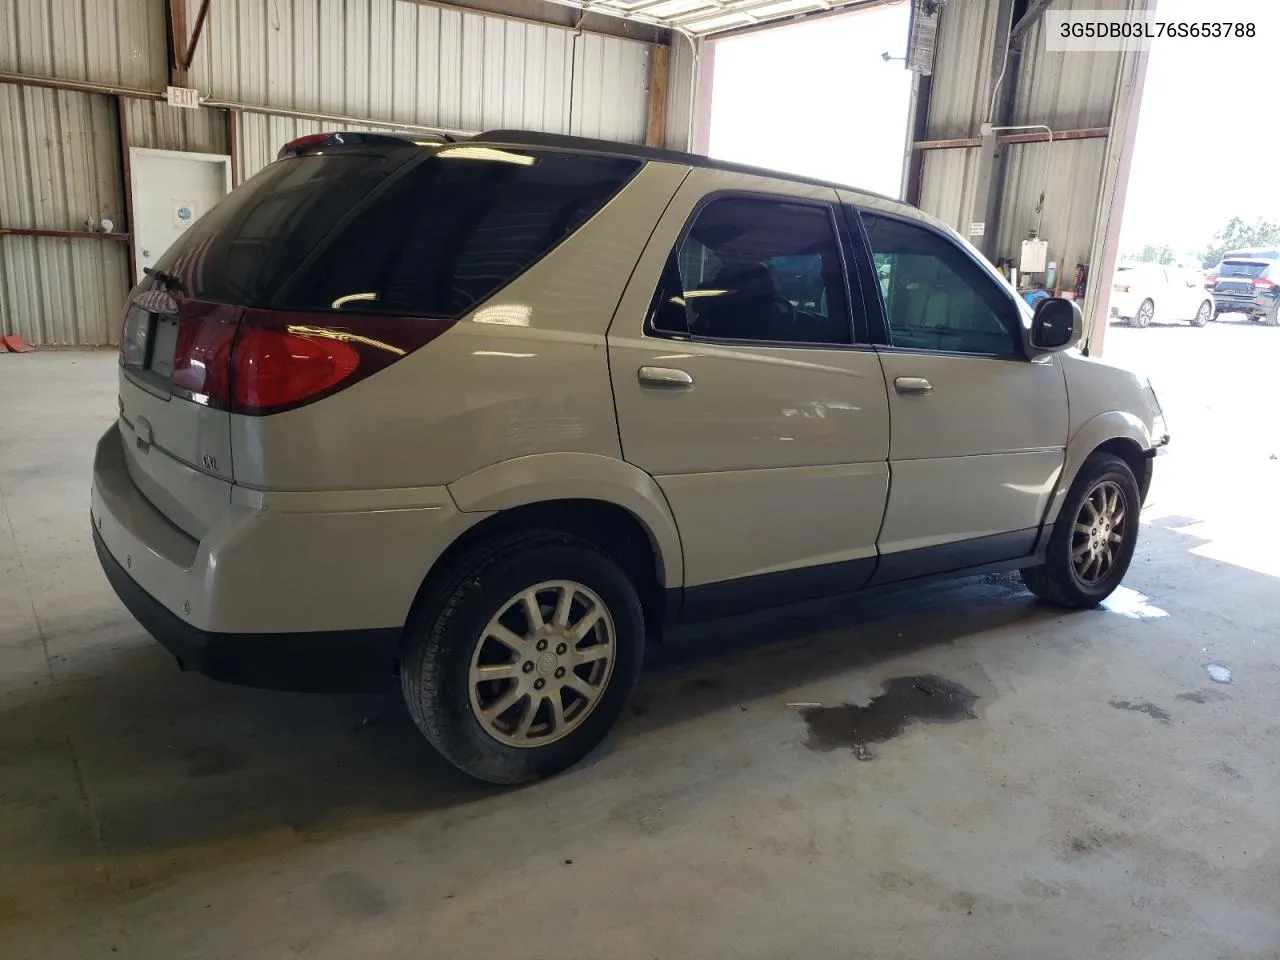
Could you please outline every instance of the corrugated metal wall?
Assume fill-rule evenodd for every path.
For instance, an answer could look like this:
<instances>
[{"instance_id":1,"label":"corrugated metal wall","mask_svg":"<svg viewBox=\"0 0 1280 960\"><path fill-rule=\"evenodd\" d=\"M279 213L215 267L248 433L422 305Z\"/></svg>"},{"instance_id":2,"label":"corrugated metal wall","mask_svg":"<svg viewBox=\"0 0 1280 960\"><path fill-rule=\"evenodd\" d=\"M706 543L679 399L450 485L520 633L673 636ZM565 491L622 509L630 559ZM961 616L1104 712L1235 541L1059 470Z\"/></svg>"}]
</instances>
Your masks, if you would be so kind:
<instances>
[{"instance_id":1,"label":"corrugated metal wall","mask_svg":"<svg viewBox=\"0 0 1280 960\"><path fill-rule=\"evenodd\" d=\"M1069 267L1088 261L1103 179L1106 138L1006 145L1007 164L996 256L1017 256L1020 242L1035 223L1042 190L1045 197L1039 232L1050 244L1050 257ZM1121 60L1121 53L1050 53L1045 50L1042 21L1028 33L1016 73L1004 81L1017 83L1012 124L1047 124L1056 131L1110 126ZM992 93L990 75L993 53L1004 40L994 36L998 0L949 0L941 16L926 139L976 138L989 114ZM950 148L925 151L919 206L965 233L972 211L978 162L977 148ZM1143 0L1058 0L1053 9L1125 9L1143 7Z\"/></svg>"},{"instance_id":2,"label":"corrugated metal wall","mask_svg":"<svg viewBox=\"0 0 1280 960\"><path fill-rule=\"evenodd\" d=\"M164 0L3 0L0 4L0 72L89 81L139 89L160 90L166 82L166 50Z\"/></svg>"},{"instance_id":3,"label":"corrugated metal wall","mask_svg":"<svg viewBox=\"0 0 1280 960\"><path fill-rule=\"evenodd\" d=\"M643 141L646 117L648 45L623 40L398 0L223 0L211 22L194 66L192 83L212 99L389 122L407 123L470 131L505 127Z\"/></svg>"},{"instance_id":4,"label":"corrugated metal wall","mask_svg":"<svg viewBox=\"0 0 1280 960\"><path fill-rule=\"evenodd\" d=\"M977 135L979 124L987 119L991 95L988 73L996 41L994 37L998 0L949 0L940 14L932 78L932 89L926 139L950 139Z\"/></svg>"},{"instance_id":5,"label":"corrugated metal wall","mask_svg":"<svg viewBox=\"0 0 1280 960\"><path fill-rule=\"evenodd\" d=\"M403 123L467 131L509 127L643 142L647 117L648 45L401 0L215 0L189 80L206 99L355 118L355 123L317 121L236 112L236 166L242 180L270 161L285 141L323 128L384 129L379 123ZM216 109L183 110L152 100L0 84L0 224L12 228L79 229L87 216L125 224L118 110L122 108L130 146L212 153L230 150L226 111ZM0 72L107 84L134 90L159 91L167 82L164 0L0 0ZM124 240L14 237L0 239L0 331L19 333L38 343L103 344L115 340L115 314L126 293L128 252Z\"/></svg>"},{"instance_id":6,"label":"corrugated metal wall","mask_svg":"<svg viewBox=\"0 0 1280 960\"><path fill-rule=\"evenodd\" d=\"M1122 55L1116 52L1073 53L1069 55L1047 52L1042 31L1045 23L1042 19L1028 34L1025 43L1014 111L1013 124L1045 123L1058 130L1109 126L1114 96ZM1053 7L1055 11L1141 8L1142 3L1129 3L1124 0L1057 0Z\"/></svg>"},{"instance_id":7,"label":"corrugated metal wall","mask_svg":"<svg viewBox=\"0 0 1280 960\"><path fill-rule=\"evenodd\" d=\"M124 222L117 115L111 98L99 95L0 84L0 195L0 226L80 230L87 217ZM127 254L124 240L6 236L0 240L0 328L43 344L107 344L115 338L114 307L124 300Z\"/></svg>"},{"instance_id":8,"label":"corrugated metal wall","mask_svg":"<svg viewBox=\"0 0 1280 960\"><path fill-rule=\"evenodd\" d=\"M165 102L122 98L126 114L126 121L130 146L204 153L224 154L228 152L227 111L206 108L196 110L171 107Z\"/></svg>"}]
</instances>

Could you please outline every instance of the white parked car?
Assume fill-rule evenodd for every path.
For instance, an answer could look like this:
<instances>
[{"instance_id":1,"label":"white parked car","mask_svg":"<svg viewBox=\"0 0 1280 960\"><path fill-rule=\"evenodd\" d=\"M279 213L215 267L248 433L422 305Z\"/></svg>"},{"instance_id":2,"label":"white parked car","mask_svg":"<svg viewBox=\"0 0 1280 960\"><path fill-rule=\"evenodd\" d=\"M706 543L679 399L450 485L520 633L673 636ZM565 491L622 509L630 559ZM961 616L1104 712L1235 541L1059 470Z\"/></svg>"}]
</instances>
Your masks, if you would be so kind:
<instances>
[{"instance_id":1,"label":"white parked car","mask_svg":"<svg viewBox=\"0 0 1280 960\"><path fill-rule=\"evenodd\" d=\"M1138 262L1121 264L1116 268L1108 316L1138 327L1148 327L1156 318L1161 322L1186 321L1197 327L1202 327L1214 317L1215 308L1212 294L1205 290L1203 273L1177 267Z\"/></svg>"},{"instance_id":2,"label":"white parked car","mask_svg":"<svg viewBox=\"0 0 1280 960\"><path fill-rule=\"evenodd\" d=\"M195 223L130 295L121 340L118 420L99 441L93 470L92 533L103 570L125 604L183 666L223 680L284 686L398 680L417 726L447 759L479 779L510 784L549 775L582 758L616 722L637 680L644 647L668 626L876 586L977 571L1017 569L1035 595L1066 607L1096 606L1119 585L1133 556L1156 451L1167 439L1162 412L1147 380L1069 349L1081 337L1079 308L1059 298L1028 308L990 265L950 229L902 203L833 185L634 146L526 133L495 133L456 143L362 133L303 138Z\"/></svg>"}]
</instances>

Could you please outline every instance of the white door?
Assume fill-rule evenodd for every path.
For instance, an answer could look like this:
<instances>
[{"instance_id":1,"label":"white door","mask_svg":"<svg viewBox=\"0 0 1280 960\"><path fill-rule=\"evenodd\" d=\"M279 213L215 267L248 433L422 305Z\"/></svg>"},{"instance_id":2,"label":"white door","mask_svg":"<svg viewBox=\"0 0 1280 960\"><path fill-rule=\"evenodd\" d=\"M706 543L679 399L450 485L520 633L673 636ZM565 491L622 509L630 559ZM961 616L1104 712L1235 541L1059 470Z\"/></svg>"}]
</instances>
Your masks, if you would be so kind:
<instances>
[{"instance_id":1,"label":"white door","mask_svg":"<svg viewBox=\"0 0 1280 960\"><path fill-rule=\"evenodd\" d=\"M155 263L186 229L231 190L230 156L137 148L130 151L130 173L133 213L132 228L136 270L135 283L142 278L144 268Z\"/></svg>"}]
</instances>

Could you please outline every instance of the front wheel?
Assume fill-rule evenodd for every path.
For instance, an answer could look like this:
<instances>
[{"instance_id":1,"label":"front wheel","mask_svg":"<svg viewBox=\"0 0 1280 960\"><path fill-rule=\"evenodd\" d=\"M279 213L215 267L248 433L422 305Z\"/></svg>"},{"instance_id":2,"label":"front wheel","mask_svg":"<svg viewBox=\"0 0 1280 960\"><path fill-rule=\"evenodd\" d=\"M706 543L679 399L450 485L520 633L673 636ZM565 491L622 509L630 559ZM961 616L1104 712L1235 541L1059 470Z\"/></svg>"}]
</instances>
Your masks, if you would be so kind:
<instances>
[{"instance_id":1,"label":"front wheel","mask_svg":"<svg viewBox=\"0 0 1280 960\"><path fill-rule=\"evenodd\" d=\"M1206 300L1200 306L1196 314L1190 324L1195 327L1204 327L1213 316L1212 304Z\"/></svg>"},{"instance_id":2,"label":"front wheel","mask_svg":"<svg viewBox=\"0 0 1280 960\"><path fill-rule=\"evenodd\" d=\"M1137 310L1133 319L1133 325L1140 328L1145 328L1149 326L1153 319L1154 315L1154 305L1152 299L1144 299Z\"/></svg>"},{"instance_id":3,"label":"front wheel","mask_svg":"<svg viewBox=\"0 0 1280 960\"><path fill-rule=\"evenodd\" d=\"M517 784L551 776L578 761L600 743L617 721L637 681L643 650L643 611L634 584L614 561L591 542L557 531L538 531L506 537L484 544L456 562L410 620L401 667L402 692L417 727L446 759L474 778L494 784Z\"/></svg>"},{"instance_id":4,"label":"front wheel","mask_svg":"<svg viewBox=\"0 0 1280 960\"><path fill-rule=\"evenodd\" d=\"M1049 538L1044 565L1020 571L1023 582L1039 598L1062 606L1078 608L1093 607L1105 600L1119 585L1129 567L1137 542L1141 497L1132 469L1120 458L1107 454L1095 454L1086 461L1071 488Z\"/></svg>"}]
</instances>

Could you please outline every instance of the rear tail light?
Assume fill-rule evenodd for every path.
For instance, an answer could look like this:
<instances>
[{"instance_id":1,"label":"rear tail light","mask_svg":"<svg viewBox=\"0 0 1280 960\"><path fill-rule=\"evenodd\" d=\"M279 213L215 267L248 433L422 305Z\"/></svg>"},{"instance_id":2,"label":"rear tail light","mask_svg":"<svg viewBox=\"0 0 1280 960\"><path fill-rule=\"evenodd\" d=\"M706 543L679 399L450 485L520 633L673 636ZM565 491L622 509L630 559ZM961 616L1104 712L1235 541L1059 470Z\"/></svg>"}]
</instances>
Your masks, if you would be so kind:
<instances>
[{"instance_id":1,"label":"rear tail light","mask_svg":"<svg viewBox=\"0 0 1280 960\"><path fill-rule=\"evenodd\" d=\"M1265 290L1273 288L1276 284L1268 279L1260 278L1255 278L1252 282L1254 287Z\"/></svg>"},{"instance_id":2,"label":"rear tail light","mask_svg":"<svg viewBox=\"0 0 1280 960\"><path fill-rule=\"evenodd\" d=\"M171 384L173 393L198 403L244 415L264 415L293 409L326 397L382 369L443 333L453 325L453 321L438 319L283 312L240 308L187 300L181 305Z\"/></svg>"},{"instance_id":3,"label":"rear tail light","mask_svg":"<svg viewBox=\"0 0 1280 960\"><path fill-rule=\"evenodd\" d=\"M1216 275L1210 275L1205 278L1205 287L1212 287L1216 285L1218 281L1219 277Z\"/></svg>"},{"instance_id":4,"label":"rear tail light","mask_svg":"<svg viewBox=\"0 0 1280 960\"><path fill-rule=\"evenodd\" d=\"M236 343L232 362L233 394L233 409L240 412L262 412L296 406L310 398L329 391L351 376L360 365L360 356L355 348L342 340L281 330L244 327Z\"/></svg>"}]
</instances>

